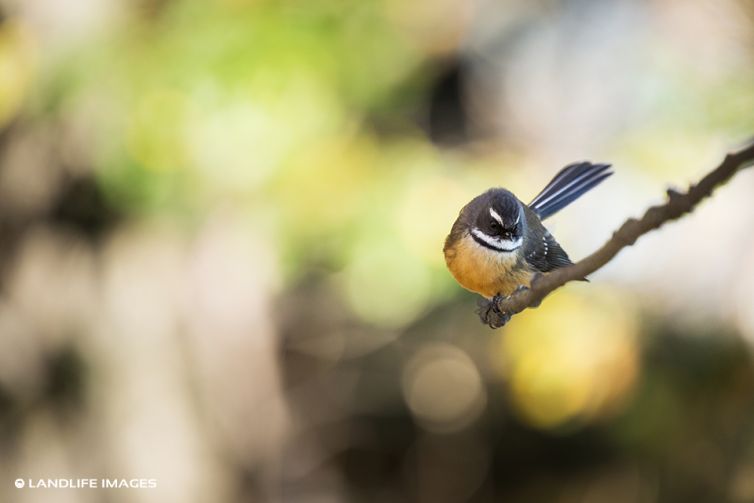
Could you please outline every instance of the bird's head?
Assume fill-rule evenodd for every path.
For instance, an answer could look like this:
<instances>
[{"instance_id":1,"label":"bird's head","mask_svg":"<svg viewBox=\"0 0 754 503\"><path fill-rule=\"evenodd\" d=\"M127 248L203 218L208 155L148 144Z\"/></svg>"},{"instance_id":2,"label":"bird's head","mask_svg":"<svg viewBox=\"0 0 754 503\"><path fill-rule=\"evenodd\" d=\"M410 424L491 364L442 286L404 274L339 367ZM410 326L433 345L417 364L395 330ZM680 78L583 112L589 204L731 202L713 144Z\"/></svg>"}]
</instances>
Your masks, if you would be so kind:
<instances>
[{"instance_id":1,"label":"bird's head","mask_svg":"<svg viewBox=\"0 0 754 503\"><path fill-rule=\"evenodd\" d=\"M526 226L523 205L512 193L503 189L492 189L478 198L477 204L473 205L469 231L473 239L480 245L501 253L511 253L522 246Z\"/></svg>"}]
</instances>

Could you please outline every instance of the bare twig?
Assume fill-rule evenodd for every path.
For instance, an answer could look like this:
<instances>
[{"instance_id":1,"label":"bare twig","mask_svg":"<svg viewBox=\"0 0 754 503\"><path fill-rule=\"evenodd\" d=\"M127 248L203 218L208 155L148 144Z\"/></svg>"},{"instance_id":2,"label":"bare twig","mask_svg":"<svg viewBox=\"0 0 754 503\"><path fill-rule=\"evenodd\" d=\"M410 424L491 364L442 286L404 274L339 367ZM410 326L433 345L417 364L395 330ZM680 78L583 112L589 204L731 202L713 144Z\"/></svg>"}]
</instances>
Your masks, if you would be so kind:
<instances>
[{"instance_id":1,"label":"bare twig","mask_svg":"<svg viewBox=\"0 0 754 503\"><path fill-rule=\"evenodd\" d=\"M492 324L493 328L501 326L513 315L518 313L529 307L535 307L550 293L568 282L581 279L598 270L614 258L622 249L635 243L638 238L670 221L677 219L693 210L702 200L711 195L716 188L726 182L740 170L754 163L754 142L744 149L728 154L719 166L705 176L698 184L690 186L687 192L683 193L671 189L667 190L668 201L664 204L650 207L639 220L632 218L624 222L621 226L603 246L589 256L570 266L537 276L529 289L520 290L510 296L498 300L496 307L502 315L497 323Z\"/></svg>"}]
</instances>

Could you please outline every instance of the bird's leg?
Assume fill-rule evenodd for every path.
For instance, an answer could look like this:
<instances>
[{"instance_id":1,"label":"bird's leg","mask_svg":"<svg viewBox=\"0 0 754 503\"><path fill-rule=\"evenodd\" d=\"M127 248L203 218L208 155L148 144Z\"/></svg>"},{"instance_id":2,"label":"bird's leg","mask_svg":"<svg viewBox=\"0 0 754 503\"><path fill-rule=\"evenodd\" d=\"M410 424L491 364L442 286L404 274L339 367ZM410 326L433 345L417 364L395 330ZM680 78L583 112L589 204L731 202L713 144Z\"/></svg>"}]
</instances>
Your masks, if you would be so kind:
<instances>
[{"instance_id":1,"label":"bird's leg","mask_svg":"<svg viewBox=\"0 0 754 503\"><path fill-rule=\"evenodd\" d=\"M482 322L494 329L502 327L511 319L512 315L500 310L499 304L506 299L530 288L524 285L520 285L508 296L504 296L498 293L490 300L482 299L478 304L479 308L477 312ZM537 307L537 304L531 307Z\"/></svg>"},{"instance_id":2,"label":"bird's leg","mask_svg":"<svg viewBox=\"0 0 754 503\"><path fill-rule=\"evenodd\" d=\"M477 312L482 322L493 329L502 327L510 320L511 316L507 313L501 312L497 304L505 298L499 294L497 294L490 300L483 299L478 303L479 307Z\"/></svg>"}]
</instances>

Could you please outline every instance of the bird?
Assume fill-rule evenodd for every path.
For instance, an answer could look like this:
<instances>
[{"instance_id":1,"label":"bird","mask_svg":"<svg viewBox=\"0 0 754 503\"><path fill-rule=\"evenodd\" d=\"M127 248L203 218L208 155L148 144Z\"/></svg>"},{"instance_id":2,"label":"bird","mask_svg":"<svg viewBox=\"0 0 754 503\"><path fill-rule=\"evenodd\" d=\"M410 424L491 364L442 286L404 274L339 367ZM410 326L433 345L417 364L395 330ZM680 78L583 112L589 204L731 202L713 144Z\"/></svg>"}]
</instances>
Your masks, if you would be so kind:
<instances>
[{"instance_id":1,"label":"bird","mask_svg":"<svg viewBox=\"0 0 754 503\"><path fill-rule=\"evenodd\" d=\"M534 276L573 264L568 255L542 222L574 201L613 174L610 164L583 161L570 164L561 169L529 204L525 204L507 189L499 187L490 189L474 198L461 209L445 241L443 251L447 268L458 283L466 289L479 294L488 301L481 304L479 314L483 321L493 326L492 314L505 315L497 310L498 300L530 286Z\"/></svg>"}]
</instances>

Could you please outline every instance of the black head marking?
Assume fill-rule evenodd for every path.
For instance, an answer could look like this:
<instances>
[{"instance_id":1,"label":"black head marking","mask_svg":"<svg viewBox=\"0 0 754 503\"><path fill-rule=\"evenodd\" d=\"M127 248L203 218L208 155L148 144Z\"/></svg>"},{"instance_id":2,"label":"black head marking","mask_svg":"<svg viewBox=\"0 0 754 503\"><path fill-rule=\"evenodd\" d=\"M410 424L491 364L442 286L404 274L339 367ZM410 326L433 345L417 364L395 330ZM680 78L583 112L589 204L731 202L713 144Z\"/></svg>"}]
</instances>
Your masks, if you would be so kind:
<instances>
[{"instance_id":1,"label":"black head marking","mask_svg":"<svg viewBox=\"0 0 754 503\"><path fill-rule=\"evenodd\" d=\"M478 207L475 222L475 227L488 236L513 241L523 236L525 225L523 207L519 200L509 191L502 189L493 189L486 193L482 203Z\"/></svg>"}]
</instances>

